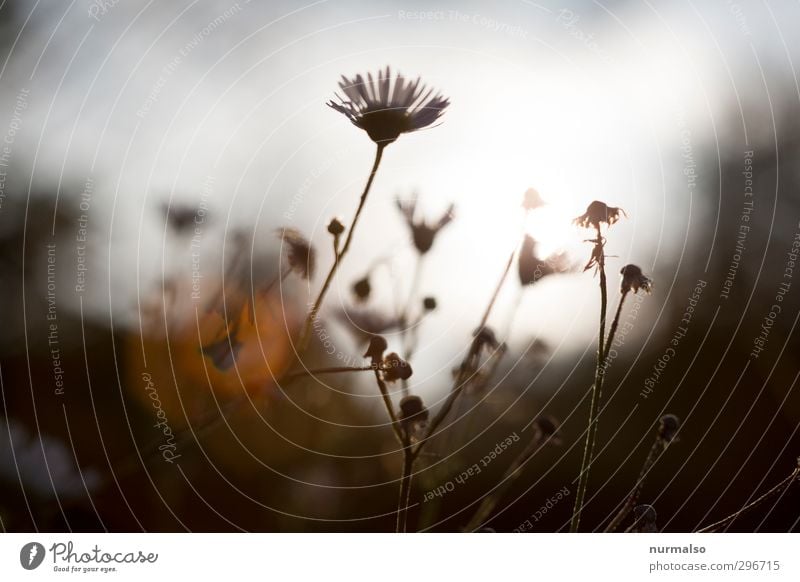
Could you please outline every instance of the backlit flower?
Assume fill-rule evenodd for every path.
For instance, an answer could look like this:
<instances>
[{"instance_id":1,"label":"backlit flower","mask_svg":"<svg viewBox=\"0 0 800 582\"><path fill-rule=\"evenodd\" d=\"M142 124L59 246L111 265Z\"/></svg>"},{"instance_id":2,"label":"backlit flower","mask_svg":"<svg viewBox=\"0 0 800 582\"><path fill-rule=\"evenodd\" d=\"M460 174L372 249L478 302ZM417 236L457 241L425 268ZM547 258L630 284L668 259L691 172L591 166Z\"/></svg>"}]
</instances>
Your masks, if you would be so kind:
<instances>
[{"instance_id":1,"label":"backlit flower","mask_svg":"<svg viewBox=\"0 0 800 582\"><path fill-rule=\"evenodd\" d=\"M544 277L549 275L567 272L573 267L566 253L559 253L545 259L538 258L536 251L537 243L535 239L529 235L526 235L519 253L518 262L518 275L522 286L531 285L535 283Z\"/></svg>"},{"instance_id":2,"label":"backlit flower","mask_svg":"<svg viewBox=\"0 0 800 582\"><path fill-rule=\"evenodd\" d=\"M314 249L306 238L296 229L287 227L279 231L282 240L287 246L287 259L290 268L304 279L309 279L313 276L316 258Z\"/></svg>"},{"instance_id":3,"label":"backlit flower","mask_svg":"<svg viewBox=\"0 0 800 582\"><path fill-rule=\"evenodd\" d=\"M454 205L451 204L442 216L436 221L429 224L423 219L416 219L416 200L412 200L404 202L399 199L396 202L398 208L402 213L411 232L414 245L420 254L425 254L432 248L435 238L439 231L452 221L454 214Z\"/></svg>"},{"instance_id":4,"label":"backlit flower","mask_svg":"<svg viewBox=\"0 0 800 582\"><path fill-rule=\"evenodd\" d=\"M621 274L620 293L624 294L632 290L634 293L638 293L640 289L649 294L652 290L652 280L643 274L641 268L632 264L630 264L623 267L620 272Z\"/></svg>"},{"instance_id":5,"label":"backlit flower","mask_svg":"<svg viewBox=\"0 0 800 582\"><path fill-rule=\"evenodd\" d=\"M370 72L366 79L360 74L353 79L343 77L338 84L346 97L336 96L340 102L329 101L328 105L343 114L356 126L364 130L375 143L385 146L395 141L401 134L415 131L429 126L437 121L449 104L449 100L425 86L419 78L412 82L399 74L393 77L388 66L385 70L378 73L376 81Z\"/></svg>"},{"instance_id":6,"label":"backlit flower","mask_svg":"<svg viewBox=\"0 0 800 582\"><path fill-rule=\"evenodd\" d=\"M584 228L599 228L601 223L605 223L610 226L617 222L621 215L626 216L625 212L621 208L608 206L603 202L595 200L587 207L586 213L574 219L575 224Z\"/></svg>"}]
</instances>

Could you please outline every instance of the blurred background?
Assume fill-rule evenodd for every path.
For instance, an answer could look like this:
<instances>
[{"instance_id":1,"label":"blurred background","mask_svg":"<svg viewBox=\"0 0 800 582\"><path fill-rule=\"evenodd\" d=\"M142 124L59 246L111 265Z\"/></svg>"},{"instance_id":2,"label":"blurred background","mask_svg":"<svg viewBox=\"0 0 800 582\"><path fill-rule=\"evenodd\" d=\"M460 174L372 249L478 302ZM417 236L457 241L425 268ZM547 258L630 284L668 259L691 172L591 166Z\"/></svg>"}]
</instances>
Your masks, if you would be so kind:
<instances>
[{"instance_id":1,"label":"blurred background","mask_svg":"<svg viewBox=\"0 0 800 582\"><path fill-rule=\"evenodd\" d=\"M210 0L151 3L116 0L0 3L0 293L4 321L0 335L0 522L5 531L392 531L401 459L371 374L329 375L287 383L280 378L295 369L295 339L334 256L327 224L336 215L348 225L370 167L375 144L327 105L342 78L390 67L441 91L452 101L439 126L401 137L386 152L353 242L325 303L305 366L364 365L365 336L379 331L396 351L410 332L417 340L409 386L433 412L440 407L511 252L530 234L543 258L555 253L575 268L522 287L515 263L488 322L504 349L487 356L480 380L465 394L416 468L410 522L424 531L459 531L517 454L513 445L461 484L453 481L512 435L529 441L532 419L558 418L561 445L542 447L527 463L487 524L497 531L563 531L570 518L580 463L594 366L599 298L585 233L570 223L596 198L628 214L607 232L610 309L616 308L619 268L635 262L655 280L654 292L627 301L622 334L607 372L598 444L581 528L601 531L635 483L664 413L679 416L682 429L649 474L640 499L656 508L662 531L689 531L722 518L770 489L793 471L800 455L798 374L800 283L794 281L800 232L800 88L793 63L800 54L800 6L782 2L587 2L316 1L311 3ZM796 486L733 522L730 531L793 531L800 527ZM310 280L282 274L288 251L275 231L296 228L315 246L317 267ZM453 217L421 259L396 199L417 201L418 216L434 222L453 205ZM525 216L520 202L533 187L547 204ZM396 321L406 307L413 316L413 333ZM353 284L367 279L369 295L354 293ZM236 327L236 358L225 333ZM436 309L422 309L423 297L435 297Z\"/></svg>"}]
</instances>

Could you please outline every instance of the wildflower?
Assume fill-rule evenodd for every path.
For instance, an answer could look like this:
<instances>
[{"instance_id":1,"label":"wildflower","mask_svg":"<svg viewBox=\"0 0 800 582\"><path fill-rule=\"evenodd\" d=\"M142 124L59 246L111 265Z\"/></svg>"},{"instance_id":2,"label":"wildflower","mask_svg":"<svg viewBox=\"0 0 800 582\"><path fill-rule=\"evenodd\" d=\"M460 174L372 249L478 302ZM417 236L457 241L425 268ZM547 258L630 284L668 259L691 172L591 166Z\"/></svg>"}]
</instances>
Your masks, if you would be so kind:
<instances>
[{"instance_id":1,"label":"wildflower","mask_svg":"<svg viewBox=\"0 0 800 582\"><path fill-rule=\"evenodd\" d=\"M216 368L222 371L227 371L233 366L243 345L238 339L237 335L238 329L235 328L219 340L207 346L201 348L201 352L205 355L209 357Z\"/></svg>"},{"instance_id":2,"label":"wildflower","mask_svg":"<svg viewBox=\"0 0 800 582\"><path fill-rule=\"evenodd\" d=\"M439 219L430 225L423 219L419 220L415 220L416 208L416 200L412 200L405 203L398 199L396 200L397 206L405 218L407 224L411 231L414 245L420 254L425 254L431 249L436 236L442 228L451 222L453 218L454 205L451 204L447 210Z\"/></svg>"},{"instance_id":3,"label":"wildflower","mask_svg":"<svg viewBox=\"0 0 800 582\"><path fill-rule=\"evenodd\" d=\"M315 252L309 241L296 229L287 227L279 231L283 243L287 244L287 259L290 269L294 271L303 279L309 279L313 276L316 259Z\"/></svg>"},{"instance_id":4,"label":"wildflower","mask_svg":"<svg viewBox=\"0 0 800 582\"><path fill-rule=\"evenodd\" d=\"M531 211L546 205L544 201L537 190L533 188L530 188L524 193L523 198L522 207L526 210Z\"/></svg>"},{"instance_id":5,"label":"wildflower","mask_svg":"<svg viewBox=\"0 0 800 582\"><path fill-rule=\"evenodd\" d=\"M620 291L623 295L632 290L636 294L640 289L649 294L652 290L652 280L643 274L641 268L632 264L630 264L623 267L620 271L621 276Z\"/></svg>"},{"instance_id":6,"label":"wildflower","mask_svg":"<svg viewBox=\"0 0 800 582\"><path fill-rule=\"evenodd\" d=\"M423 308L427 311L434 311L437 307L437 303L435 297L430 296L423 298Z\"/></svg>"},{"instance_id":7,"label":"wildflower","mask_svg":"<svg viewBox=\"0 0 800 582\"><path fill-rule=\"evenodd\" d=\"M423 422L427 420L429 414L427 409L424 405L422 400L419 396L413 395L403 397L399 403L400 411L399 417L401 421L408 422Z\"/></svg>"},{"instance_id":8,"label":"wildflower","mask_svg":"<svg viewBox=\"0 0 800 582\"><path fill-rule=\"evenodd\" d=\"M368 275L357 281L352 285L352 290L358 301L362 302L366 301L369 297L371 293L371 286Z\"/></svg>"},{"instance_id":9,"label":"wildflower","mask_svg":"<svg viewBox=\"0 0 800 582\"><path fill-rule=\"evenodd\" d=\"M675 440L677 431L680 427L680 421L678 417L672 414L668 414L661 417L658 430L658 437L667 444L672 442Z\"/></svg>"},{"instance_id":10,"label":"wildflower","mask_svg":"<svg viewBox=\"0 0 800 582\"><path fill-rule=\"evenodd\" d=\"M385 357L382 364L383 374L384 381L391 382L398 380L406 380L411 377L413 372L409 363L400 358L398 354L394 352L392 352Z\"/></svg>"},{"instance_id":11,"label":"wildflower","mask_svg":"<svg viewBox=\"0 0 800 582\"><path fill-rule=\"evenodd\" d=\"M377 336L371 336L369 345L364 355L372 360L373 365L375 365L383 360L383 352L388 348L388 343L384 337L375 335Z\"/></svg>"},{"instance_id":12,"label":"wildflower","mask_svg":"<svg viewBox=\"0 0 800 582\"><path fill-rule=\"evenodd\" d=\"M327 227L328 232L335 237L337 237L344 233L345 227L341 221L337 217L333 217L330 221Z\"/></svg>"},{"instance_id":13,"label":"wildflower","mask_svg":"<svg viewBox=\"0 0 800 582\"><path fill-rule=\"evenodd\" d=\"M617 222L621 215L626 216L625 212L621 208L615 207L608 207L605 203L594 200L587 208L586 212L582 215L575 218L573 222L580 227L587 228L593 227L599 229L601 223L605 223L610 226Z\"/></svg>"},{"instance_id":14,"label":"wildflower","mask_svg":"<svg viewBox=\"0 0 800 582\"><path fill-rule=\"evenodd\" d=\"M549 275L567 272L572 268L566 253L560 253L543 260L538 257L536 253L536 248L537 244L534 238L527 234L523 241L518 260L518 271L520 282L522 286L532 285L544 277Z\"/></svg>"},{"instance_id":15,"label":"wildflower","mask_svg":"<svg viewBox=\"0 0 800 582\"><path fill-rule=\"evenodd\" d=\"M392 78L389 66L383 71L379 71L376 82L370 72L366 80L359 74L353 79L342 77L338 85L345 94L345 99L336 94L340 102L329 101L328 105L348 118L353 124L366 132L370 138L380 146L385 146L393 142L402 134L425 128L437 121L449 104L449 100L440 94L433 94L433 90L425 87L419 79L411 82L399 74Z\"/></svg>"}]
</instances>

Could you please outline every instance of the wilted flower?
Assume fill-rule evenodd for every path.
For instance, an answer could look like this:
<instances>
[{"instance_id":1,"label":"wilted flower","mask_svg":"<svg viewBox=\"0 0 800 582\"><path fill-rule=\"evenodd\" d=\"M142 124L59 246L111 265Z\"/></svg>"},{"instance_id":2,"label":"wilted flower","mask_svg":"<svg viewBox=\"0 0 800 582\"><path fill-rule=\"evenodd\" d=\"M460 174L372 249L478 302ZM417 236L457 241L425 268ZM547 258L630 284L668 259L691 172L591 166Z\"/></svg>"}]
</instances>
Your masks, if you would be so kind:
<instances>
[{"instance_id":1,"label":"wilted flower","mask_svg":"<svg viewBox=\"0 0 800 582\"><path fill-rule=\"evenodd\" d=\"M370 138L379 145L385 146L395 141L401 134L415 131L429 126L439 119L449 104L449 100L425 87L420 80L410 81L398 74L393 79L389 67L379 72L376 81L370 72L366 80L359 74L353 80L343 76L339 84L347 99L336 95L340 102L329 101L328 105L345 116L356 126L366 131Z\"/></svg>"},{"instance_id":2,"label":"wilted flower","mask_svg":"<svg viewBox=\"0 0 800 582\"><path fill-rule=\"evenodd\" d=\"M522 207L527 210L534 210L541 207L547 205L544 201L537 190L533 188L530 188L524 193L523 198Z\"/></svg>"},{"instance_id":3,"label":"wilted flower","mask_svg":"<svg viewBox=\"0 0 800 582\"><path fill-rule=\"evenodd\" d=\"M316 259L315 252L309 241L296 229L287 227L279 231L282 240L287 246L287 260L291 269L304 279L309 279L313 277Z\"/></svg>"},{"instance_id":4,"label":"wilted flower","mask_svg":"<svg viewBox=\"0 0 800 582\"><path fill-rule=\"evenodd\" d=\"M437 306L437 302L435 298L431 296L423 298L423 308L427 311L431 311L435 310Z\"/></svg>"},{"instance_id":5,"label":"wilted flower","mask_svg":"<svg viewBox=\"0 0 800 582\"><path fill-rule=\"evenodd\" d=\"M383 352L388 348L388 343L384 337L375 335L377 336L371 336L368 348L364 354L364 357L371 358L373 365L374 365L383 360Z\"/></svg>"},{"instance_id":6,"label":"wilted flower","mask_svg":"<svg viewBox=\"0 0 800 582\"><path fill-rule=\"evenodd\" d=\"M358 301L364 302L368 299L371 293L371 285L368 276L366 276L361 279L357 280L352 286L352 290Z\"/></svg>"},{"instance_id":7,"label":"wilted flower","mask_svg":"<svg viewBox=\"0 0 800 582\"><path fill-rule=\"evenodd\" d=\"M529 235L525 235L518 259L518 272L521 286L532 285L544 277L549 275L567 272L572 268L571 264L566 253L560 253L543 260L538 257L536 253L536 248L537 244L534 238Z\"/></svg>"},{"instance_id":8,"label":"wilted flower","mask_svg":"<svg viewBox=\"0 0 800 582\"><path fill-rule=\"evenodd\" d=\"M387 355L384 359L381 367L383 371L383 377L385 381L390 382L398 380L406 380L411 377L413 372L409 363L404 360L396 353L392 352Z\"/></svg>"},{"instance_id":9,"label":"wilted flower","mask_svg":"<svg viewBox=\"0 0 800 582\"><path fill-rule=\"evenodd\" d=\"M680 420L675 414L667 414L661 417L658 430L658 434L659 438L666 443L670 443L675 439L677 431L680 427Z\"/></svg>"},{"instance_id":10,"label":"wilted flower","mask_svg":"<svg viewBox=\"0 0 800 582\"><path fill-rule=\"evenodd\" d=\"M658 530L656 523L657 518L657 514L652 505L643 504L635 507L633 511L634 520L634 525L631 529L632 532L641 533L656 533Z\"/></svg>"},{"instance_id":11,"label":"wilted flower","mask_svg":"<svg viewBox=\"0 0 800 582\"><path fill-rule=\"evenodd\" d=\"M337 217L333 217L330 221L327 227L329 233L334 236L339 236L344 233L345 227L341 221Z\"/></svg>"},{"instance_id":12,"label":"wilted flower","mask_svg":"<svg viewBox=\"0 0 800 582\"><path fill-rule=\"evenodd\" d=\"M621 276L620 291L623 295L632 290L637 294L640 289L649 294L652 290L652 280L643 274L641 268L632 264L630 264L623 267L620 271Z\"/></svg>"},{"instance_id":13,"label":"wilted flower","mask_svg":"<svg viewBox=\"0 0 800 582\"><path fill-rule=\"evenodd\" d=\"M418 396L414 395L410 395L402 398L399 404L400 408L400 412L399 417L401 421L408 422L423 422L427 420L429 414L427 409L424 405L422 399Z\"/></svg>"},{"instance_id":14,"label":"wilted flower","mask_svg":"<svg viewBox=\"0 0 800 582\"><path fill-rule=\"evenodd\" d=\"M586 212L582 215L574 219L575 224L584 228L594 228L599 229L601 223L605 223L610 226L617 222L621 215L626 216L625 212L621 208L608 206L603 202L594 200L587 208Z\"/></svg>"},{"instance_id":15,"label":"wilted flower","mask_svg":"<svg viewBox=\"0 0 800 582\"><path fill-rule=\"evenodd\" d=\"M411 231L414 245L420 254L425 254L430 250L434 242L436 236L441 229L452 221L453 217L454 205L451 204L445 213L436 221L429 225L424 219L419 220L415 220L416 208L416 200L411 200L405 203L399 199L396 200L397 206L403 215L407 224Z\"/></svg>"},{"instance_id":16,"label":"wilted flower","mask_svg":"<svg viewBox=\"0 0 800 582\"><path fill-rule=\"evenodd\" d=\"M216 368L223 371L229 370L234 364L243 345L238 339L237 335L238 329L234 328L231 332L212 344L201 348L201 352L205 355L209 357Z\"/></svg>"}]
</instances>

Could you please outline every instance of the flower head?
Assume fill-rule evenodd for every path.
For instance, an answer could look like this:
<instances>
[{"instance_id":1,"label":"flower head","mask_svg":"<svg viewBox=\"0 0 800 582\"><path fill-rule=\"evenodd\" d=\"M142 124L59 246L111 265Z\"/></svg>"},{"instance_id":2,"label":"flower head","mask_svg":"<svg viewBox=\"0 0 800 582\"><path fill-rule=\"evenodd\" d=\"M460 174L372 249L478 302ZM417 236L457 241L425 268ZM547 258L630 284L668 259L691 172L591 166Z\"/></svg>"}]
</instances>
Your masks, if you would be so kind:
<instances>
[{"instance_id":1,"label":"flower head","mask_svg":"<svg viewBox=\"0 0 800 582\"><path fill-rule=\"evenodd\" d=\"M290 269L296 272L304 279L310 279L313 275L315 266L316 258L315 252L309 241L296 229L287 227L280 230L279 233L283 243L287 244L287 259Z\"/></svg>"},{"instance_id":2,"label":"flower head","mask_svg":"<svg viewBox=\"0 0 800 582\"><path fill-rule=\"evenodd\" d=\"M567 272L573 267L566 253L558 253L546 259L541 259L537 256L536 251L537 241L529 235L525 235L518 259L518 272L521 285L524 286L531 285L537 282L542 278L549 275Z\"/></svg>"},{"instance_id":3,"label":"flower head","mask_svg":"<svg viewBox=\"0 0 800 582\"><path fill-rule=\"evenodd\" d=\"M652 280L643 274L641 268L632 264L630 264L623 267L620 272L621 276L620 291L623 295L631 290L636 294L640 289L649 294L652 290Z\"/></svg>"},{"instance_id":4,"label":"flower head","mask_svg":"<svg viewBox=\"0 0 800 582\"><path fill-rule=\"evenodd\" d=\"M375 143L385 146L393 142L402 134L415 131L429 126L437 121L449 104L449 100L423 85L419 78L412 82L399 74L393 77L388 66L377 74L377 81L370 72L365 80L359 73L353 80L343 76L338 84L346 98L336 95L340 102L329 101L328 105L345 116L357 127L364 130Z\"/></svg>"},{"instance_id":5,"label":"flower head","mask_svg":"<svg viewBox=\"0 0 800 582\"><path fill-rule=\"evenodd\" d=\"M328 232L335 237L337 237L344 233L345 227L341 221L338 217L333 217L328 224L327 229Z\"/></svg>"},{"instance_id":6,"label":"flower head","mask_svg":"<svg viewBox=\"0 0 800 582\"><path fill-rule=\"evenodd\" d=\"M427 420L429 413L422 400L418 395L409 395L402 398L399 404L400 410L399 419L404 422L423 422Z\"/></svg>"},{"instance_id":7,"label":"flower head","mask_svg":"<svg viewBox=\"0 0 800 582\"><path fill-rule=\"evenodd\" d=\"M413 372L409 363L399 357L398 353L392 352L385 357L381 366L383 370L383 377L385 381L390 382L398 380L406 380L411 377Z\"/></svg>"},{"instance_id":8,"label":"flower head","mask_svg":"<svg viewBox=\"0 0 800 582\"><path fill-rule=\"evenodd\" d=\"M599 229L601 223L605 223L610 226L617 222L621 215L626 216L625 212L621 208L608 206L603 202L595 200L587 208L586 212L580 216L577 217L572 221L577 225L584 228L594 228Z\"/></svg>"},{"instance_id":9,"label":"flower head","mask_svg":"<svg viewBox=\"0 0 800 582\"><path fill-rule=\"evenodd\" d=\"M658 435L660 439L666 443L669 443L675 440L676 435L680 426L680 420L675 414L667 414L661 417L658 430Z\"/></svg>"},{"instance_id":10,"label":"flower head","mask_svg":"<svg viewBox=\"0 0 800 582\"><path fill-rule=\"evenodd\" d=\"M533 422L533 425L539 434L539 438L545 439L549 439L550 444L557 445L562 444L561 434L559 429L560 423L552 416L537 417Z\"/></svg>"},{"instance_id":11,"label":"flower head","mask_svg":"<svg viewBox=\"0 0 800 582\"><path fill-rule=\"evenodd\" d=\"M403 215L410 230L411 230L413 242L415 247L420 254L425 254L432 248L435 238L439 231L452 221L454 216L454 205L451 204L442 216L437 220L430 224L423 219L416 220L416 200L412 200L404 202L397 198L396 204L398 208Z\"/></svg>"},{"instance_id":12,"label":"flower head","mask_svg":"<svg viewBox=\"0 0 800 582\"><path fill-rule=\"evenodd\" d=\"M523 198L522 207L526 210L534 210L541 207L545 206L546 204L542 198L537 190L533 188L530 188L524 193Z\"/></svg>"},{"instance_id":13,"label":"flower head","mask_svg":"<svg viewBox=\"0 0 800 582\"><path fill-rule=\"evenodd\" d=\"M354 282L351 288L354 295L359 302L365 302L369 297L371 293L371 286L368 275Z\"/></svg>"}]
</instances>

